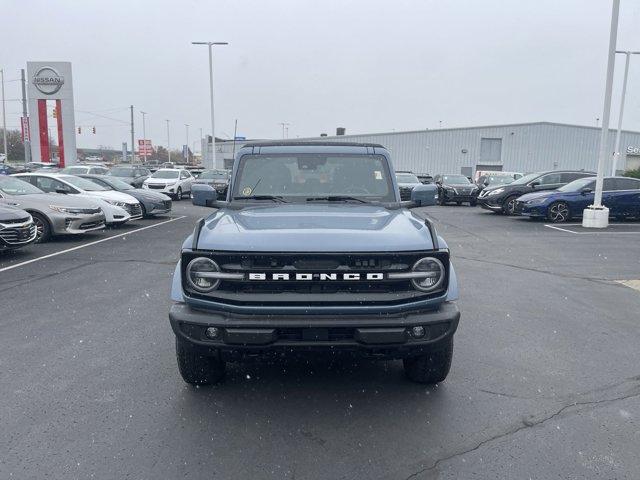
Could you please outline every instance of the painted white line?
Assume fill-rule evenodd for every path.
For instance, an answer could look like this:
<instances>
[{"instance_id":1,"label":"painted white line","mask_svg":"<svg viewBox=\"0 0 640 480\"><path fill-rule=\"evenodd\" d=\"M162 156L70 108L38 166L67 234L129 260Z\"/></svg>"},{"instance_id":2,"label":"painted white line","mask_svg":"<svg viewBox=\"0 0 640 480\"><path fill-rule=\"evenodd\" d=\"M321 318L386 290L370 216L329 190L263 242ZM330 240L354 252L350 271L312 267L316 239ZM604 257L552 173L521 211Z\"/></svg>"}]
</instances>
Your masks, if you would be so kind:
<instances>
[{"instance_id":1,"label":"painted white line","mask_svg":"<svg viewBox=\"0 0 640 480\"><path fill-rule=\"evenodd\" d=\"M600 231L596 230L592 231L578 232L563 228L552 225L545 224L544 226L553 229L561 231L578 235L600 235L604 234L621 235L631 234L632 235L639 235L640 231L612 231L608 230ZM581 224L563 224L569 226L581 226ZM614 227L617 225L610 225L609 229Z\"/></svg>"},{"instance_id":2,"label":"painted white line","mask_svg":"<svg viewBox=\"0 0 640 480\"><path fill-rule=\"evenodd\" d=\"M29 264L57 256L94 245L114 239L166 224L181 219L186 218L186 216L179 216L171 219L122 233L84 244L40 257L5 267L0 269L0 273Z\"/></svg>"}]
</instances>

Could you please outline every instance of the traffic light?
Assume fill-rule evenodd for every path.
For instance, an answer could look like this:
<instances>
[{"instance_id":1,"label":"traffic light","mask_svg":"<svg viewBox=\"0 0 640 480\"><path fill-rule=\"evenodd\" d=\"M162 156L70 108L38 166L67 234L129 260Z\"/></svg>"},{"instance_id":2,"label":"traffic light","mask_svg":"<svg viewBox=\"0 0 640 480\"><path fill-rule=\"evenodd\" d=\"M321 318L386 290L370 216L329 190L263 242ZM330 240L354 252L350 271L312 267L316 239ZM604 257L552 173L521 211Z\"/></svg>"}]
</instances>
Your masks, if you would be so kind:
<instances>
[{"instance_id":1,"label":"traffic light","mask_svg":"<svg viewBox=\"0 0 640 480\"><path fill-rule=\"evenodd\" d=\"M57 118L57 109L55 106L53 109L52 116L53 114L53 118Z\"/></svg>"},{"instance_id":2,"label":"traffic light","mask_svg":"<svg viewBox=\"0 0 640 480\"><path fill-rule=\"evenodd\" d=\"M78 134L81 134L81 127L79 127L77 128Z\"/></svg>"},{"instance_id":3,"label":"traffic light","mask_svg":"<svg viewBox=\"0 0 640 480\"><path fill-rule=\"evenodd\" d=\"M95 134L96 133L96 129L95 125L92 129L92 133Z\"/></svg>"}]
</instances>

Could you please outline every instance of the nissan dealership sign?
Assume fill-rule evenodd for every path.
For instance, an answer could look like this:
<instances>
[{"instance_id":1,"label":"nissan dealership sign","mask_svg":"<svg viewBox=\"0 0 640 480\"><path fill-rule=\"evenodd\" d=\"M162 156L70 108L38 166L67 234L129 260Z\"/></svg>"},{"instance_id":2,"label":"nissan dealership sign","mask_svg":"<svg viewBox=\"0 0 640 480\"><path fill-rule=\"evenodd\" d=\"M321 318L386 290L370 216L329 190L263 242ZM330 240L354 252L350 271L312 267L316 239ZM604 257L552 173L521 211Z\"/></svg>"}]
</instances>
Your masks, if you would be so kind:
<instances>
[{"instance_id":1,"label":"nissan dealership sign","mask_svg":"<svg viewBox=\"0 0 640 480\"><path fill-rule=\"evenodd\" d=\"M626 154L628 155L632 155L636 156L640 155L640 147L634 146L628 146L626 150Z\"/></svg>"},{"instance_id":2,"label":"nissan dealership sign","mask_svg":"<svg viewBox=\"0 0 640 480\"><path fill-rule=\"evenodd\" d=\"M57 70L49 66L45 66L38 69L32 79L33 84L37 90L46 95L52 95L58 92L64 84L64 77L59 74Z\"/></svg>"}]
</instances>

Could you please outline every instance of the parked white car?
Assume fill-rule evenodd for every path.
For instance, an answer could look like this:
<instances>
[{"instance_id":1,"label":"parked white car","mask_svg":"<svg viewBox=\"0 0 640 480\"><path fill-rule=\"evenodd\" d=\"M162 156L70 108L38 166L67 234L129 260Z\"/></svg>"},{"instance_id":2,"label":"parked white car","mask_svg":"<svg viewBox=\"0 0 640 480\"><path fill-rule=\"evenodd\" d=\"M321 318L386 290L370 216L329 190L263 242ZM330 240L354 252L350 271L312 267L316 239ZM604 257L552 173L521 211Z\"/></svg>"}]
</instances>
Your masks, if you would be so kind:
<instances>
[{"instance_id":1,"label":"parked white car","mask_svg":"<svg viewBox=\"0 0 640 480\"><path fill-rule=\"evenodd\" d=\"M142 209L140 203L134 198L127 194L107 189L86 179L77 176L54 173L36 173L15 174L15 176L28 182L47 193L53 193L77 195L94 200L103 211L105 215L107 225L117 225L132 220L142 218Z\"/></svg>"},{"instance_id":2,"label":"parked white car","mask_svg":"<svg viewBox=\"0 0 640 480\"><path fill-rule=\"evenodd\" d=\"M179 200L185 195L190 196L191 192L191 187L195 179L187 169L168 169L163 168L158 170L143 182L142 188L160 192Z\"/></svg>"}]
</instances>

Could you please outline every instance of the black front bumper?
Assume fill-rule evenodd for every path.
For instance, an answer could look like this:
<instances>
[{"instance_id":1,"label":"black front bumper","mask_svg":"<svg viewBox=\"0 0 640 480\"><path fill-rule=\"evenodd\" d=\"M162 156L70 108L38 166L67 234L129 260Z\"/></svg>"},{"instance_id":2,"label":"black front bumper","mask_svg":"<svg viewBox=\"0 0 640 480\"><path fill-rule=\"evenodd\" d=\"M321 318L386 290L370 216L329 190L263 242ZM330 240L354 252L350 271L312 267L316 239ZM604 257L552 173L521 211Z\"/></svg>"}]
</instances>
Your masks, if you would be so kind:
<instances>
[{"instance_id":1,"label":"black front bumper","mask_svg":"<svg viewBox=\"0 0 640 480\"><path fill-rule=\"evenodd\" d=\"M476 193L468 194L457 194L453 192L443 190L443 193L441 193L443 202L466 202L473 203L477 202L478 197Z\"/></svg>"},{"instance_id":2,"label":"black front bumper","mask_svg":"<svg viewBox=\"0 0 640 480\"><path fill-rule=\"evenodd\" d=\"M229 359L251 355L308 351L349 351L370 356L390 358L403 358L432 350L448 340L456 331L460 316L456 303L446 302L436 310L393 315L347 315L336 317L284 315L280 316L230 316L224 313L198 311L182 303L173 304L169 316L172 328L177 337L202 354L220 354ZM413 337L409 332L413 326L423 326L426 334L420 338ZM211 340L204 334L207 327L218 327L219 337Z\"/></svg>"}]
</instances>

